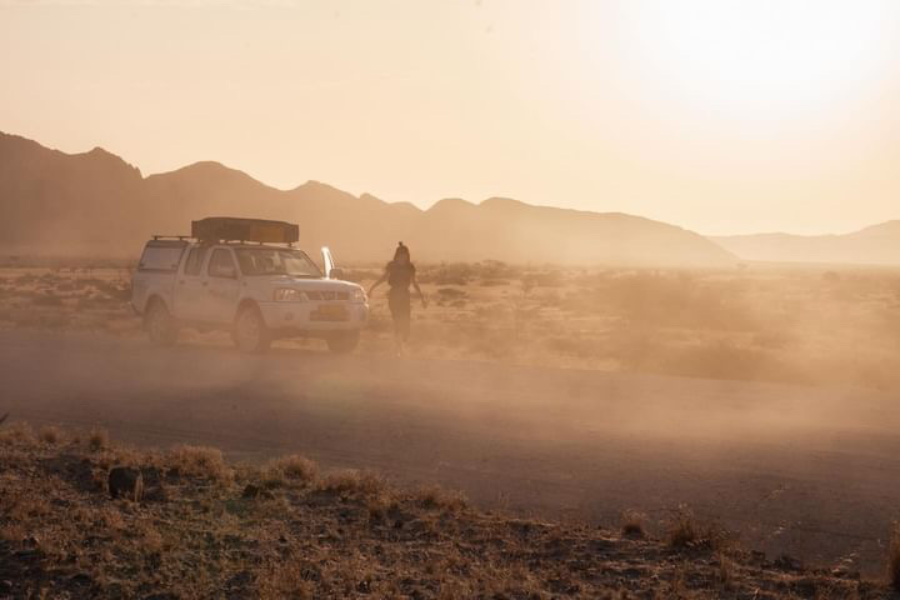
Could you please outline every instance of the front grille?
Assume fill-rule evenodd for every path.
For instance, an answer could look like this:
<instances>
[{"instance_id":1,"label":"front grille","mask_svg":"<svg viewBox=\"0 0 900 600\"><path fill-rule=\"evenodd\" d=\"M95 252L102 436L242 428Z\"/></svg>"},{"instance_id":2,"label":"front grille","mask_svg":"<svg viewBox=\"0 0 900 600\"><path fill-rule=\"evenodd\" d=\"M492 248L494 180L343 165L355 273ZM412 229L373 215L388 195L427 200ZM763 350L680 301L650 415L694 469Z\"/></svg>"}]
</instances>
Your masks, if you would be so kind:
<instances>
[{"instance_id":1,"label":"front grille","mask_svg":"<svg viewBox=\"0 0 900 600\"><path fill-rule=\"evenodd\" d=\"M309 299L313 301L334 301L338 300L343 301L349 300L349 293L344 291L309 291L305 293Z\"/></svg>"}]
</instances>

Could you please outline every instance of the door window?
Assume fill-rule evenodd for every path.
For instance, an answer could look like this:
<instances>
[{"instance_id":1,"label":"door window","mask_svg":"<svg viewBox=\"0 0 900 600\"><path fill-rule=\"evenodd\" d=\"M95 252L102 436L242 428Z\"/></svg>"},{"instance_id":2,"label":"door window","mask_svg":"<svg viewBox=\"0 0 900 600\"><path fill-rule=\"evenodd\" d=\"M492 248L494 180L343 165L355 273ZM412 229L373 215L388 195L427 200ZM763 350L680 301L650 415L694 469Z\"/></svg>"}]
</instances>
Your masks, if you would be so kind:
<instances>
[{"instance_id":1,"label":"door window","mask_svg":"<svg viewBox=\"0 0 900 600\"><path fill-rule=\"evenodd\" d=\"M185 264L184 274L190 276L199 276L201 272L202 264L206 255L206 248L195 247L191 249Z\"/></svg>"},{"instance_id":2,"label":"door window","mask_svg":"<svg viewBox=\"0 0 900 600\"><path fill-rule=\"evenodd\" d=\"M236 268L229 249L218 248L214 250L210 259L207 272L211 277L228 278L232 279L236 278Z\"/></svg>"}]
</instances>

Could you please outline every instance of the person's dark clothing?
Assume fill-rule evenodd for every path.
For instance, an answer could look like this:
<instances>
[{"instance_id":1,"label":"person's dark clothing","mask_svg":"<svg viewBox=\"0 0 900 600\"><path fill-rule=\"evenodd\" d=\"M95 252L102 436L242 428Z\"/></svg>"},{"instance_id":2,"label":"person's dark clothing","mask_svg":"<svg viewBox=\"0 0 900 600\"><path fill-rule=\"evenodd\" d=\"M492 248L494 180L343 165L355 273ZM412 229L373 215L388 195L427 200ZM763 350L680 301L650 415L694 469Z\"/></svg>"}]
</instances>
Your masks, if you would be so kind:
<instances>
[{"instance_id":1,"label":"person's dark clothing","mask_svg":"<svg viewBox=\"0 0 900 600\"><path fill-rule=\"evenodd\" d=\"M400 263L392 261L385 267L388 274L388 283L390 287L389 296L389 306L396 331L404 341L410 336L411 300L409 287L414 278L415 268L412 263Z\"/></svg>"},{"instance_id":2,"label":"person's dark clothing","mask_svg":"<svg viewBox=\"0 0 900 600\"><path fill-rule=\"evenodd\" d=\"M386 269L388 276L388 283L392 289L399 288L408 289L415 275L416 269L412 263L403 263L392 261L387 264Z\"/></svg>"}]
</instances>

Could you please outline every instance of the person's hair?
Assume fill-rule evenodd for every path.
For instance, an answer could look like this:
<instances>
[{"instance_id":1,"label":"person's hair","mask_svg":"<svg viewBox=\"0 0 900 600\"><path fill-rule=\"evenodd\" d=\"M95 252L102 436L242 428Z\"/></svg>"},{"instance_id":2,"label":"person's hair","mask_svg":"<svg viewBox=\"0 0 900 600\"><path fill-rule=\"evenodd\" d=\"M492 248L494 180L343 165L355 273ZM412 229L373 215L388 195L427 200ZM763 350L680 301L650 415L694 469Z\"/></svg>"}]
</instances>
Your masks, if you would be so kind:
<instances>
[{"instance_id":1,"label":"person's hair","mask_svg":"<svg viewBox=\"0 0 900 600\"><path fill-rule=\"evenodd\" d=\"M408 247L404 245L402 241L400 241L395 251L394 258L395 261L399 259L402 256L406 256L407 260L411 262L411 258L410 253Z\"/></svg>"}]
</instances>

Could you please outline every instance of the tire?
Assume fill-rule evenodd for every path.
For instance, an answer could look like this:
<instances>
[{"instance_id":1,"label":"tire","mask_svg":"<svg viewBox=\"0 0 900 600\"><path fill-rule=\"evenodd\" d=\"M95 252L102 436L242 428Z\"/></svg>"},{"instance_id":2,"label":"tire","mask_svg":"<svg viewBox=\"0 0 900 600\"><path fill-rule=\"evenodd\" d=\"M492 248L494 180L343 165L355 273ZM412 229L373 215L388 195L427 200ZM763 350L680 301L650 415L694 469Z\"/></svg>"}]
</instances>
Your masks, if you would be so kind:
<instances>
[{"instance_id":1,"label":"tire","mask_svg":"<svg viewBox=\"0 0 900 600\"><path fill-rule=\"evenodd\" d=\"M164 303L157 299L153 299L144 314L143 325L146 332L150 340L154 343L163 346L172 346L177 342L178 334L178 329L176 321L170 314Z\"/></svg>"},{"instance_id":2,"label":"tire","mask_svg":"<svg viewBox=\"0 0 900 600\"><path fill-rule=\"evenodd\" d=\"M232 337L238 349L245 353L263 353L267 351L271 343L271 334L266 326L261 313L256 306L247 306L240 310L235 320Z\"/></svg>"},{"instance_id":3,"label":"tire","mask_svg":"<svg viewBox=\"0 0 900 600\"><path fill-rule=\"evenodd\" d=\"M358 345L360 337L359 329L354 331L340 332L329 335L326 339L329 349L332 353L339 354L348 354L354 351Z\"/></svg>"}]
</instances>

